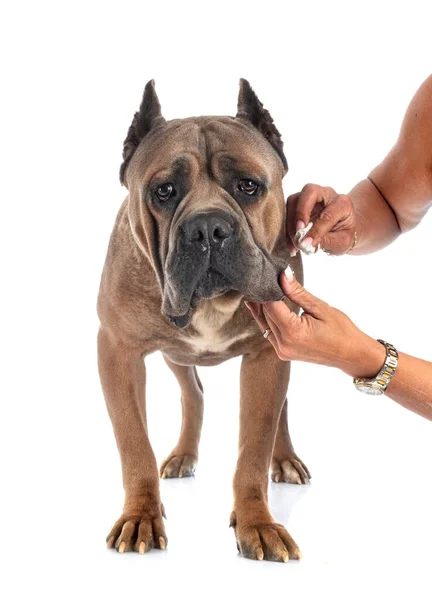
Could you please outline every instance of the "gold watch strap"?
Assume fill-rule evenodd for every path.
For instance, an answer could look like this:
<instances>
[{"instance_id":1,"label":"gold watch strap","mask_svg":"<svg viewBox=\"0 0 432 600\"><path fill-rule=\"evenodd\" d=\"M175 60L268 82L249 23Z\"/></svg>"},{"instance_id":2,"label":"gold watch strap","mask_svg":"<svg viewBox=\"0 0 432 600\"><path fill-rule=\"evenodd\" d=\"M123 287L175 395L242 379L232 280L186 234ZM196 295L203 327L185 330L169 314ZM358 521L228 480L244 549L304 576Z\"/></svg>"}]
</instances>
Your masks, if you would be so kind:
<instances>
[{"instance_id":1,"label":"gold watch strap","mask_svg":"<svg viewBox=\"0 0 432 600\"><path fill-rule=\"evenodd\" d=\"M370 390L370 393L377 394L384 394L395 372L398 365L398 353L393 345L382 340L376 340L385 346L387 353L386 359L383 366L375 378L354 378L354 384L357 389L366 393Z\"/></svg>"}]
</instances>

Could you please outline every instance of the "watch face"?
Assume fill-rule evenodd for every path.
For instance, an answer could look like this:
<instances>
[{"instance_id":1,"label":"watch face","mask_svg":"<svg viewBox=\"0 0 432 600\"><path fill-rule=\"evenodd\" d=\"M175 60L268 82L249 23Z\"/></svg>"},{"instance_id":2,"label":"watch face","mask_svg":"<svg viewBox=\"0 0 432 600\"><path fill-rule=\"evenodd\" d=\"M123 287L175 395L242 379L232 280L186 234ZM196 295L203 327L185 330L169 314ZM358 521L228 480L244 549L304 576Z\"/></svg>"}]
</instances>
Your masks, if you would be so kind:
<instances>
[{"instance_id":1,"label":"watch face","mask_svg":"<svg viewBox=\"0 0 432 600\"><path fill-rule=\"evenodd\" d=\"M364 393L368 395L382 395L382 390L380 390L363 383L357 383L356 386L357 390Z\"/></svg>"}]
</instances>

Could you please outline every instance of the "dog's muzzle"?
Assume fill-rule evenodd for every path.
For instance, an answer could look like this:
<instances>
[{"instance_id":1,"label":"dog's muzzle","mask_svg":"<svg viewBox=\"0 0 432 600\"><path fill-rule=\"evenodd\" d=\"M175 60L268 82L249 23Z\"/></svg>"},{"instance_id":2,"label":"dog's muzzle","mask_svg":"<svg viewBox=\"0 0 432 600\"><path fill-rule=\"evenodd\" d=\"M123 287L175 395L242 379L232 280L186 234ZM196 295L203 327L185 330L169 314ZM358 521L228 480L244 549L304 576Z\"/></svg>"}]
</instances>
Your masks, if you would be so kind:
<instances>
[{"instance_id":1,"label":"dog's muzzle","mask_svg":"<svg viewBox=\"0 0 432 600\"><path fill-rule=\"evenodd\" d=\"M178 225L175 247L170 252L166 262L162 312L178 327L185 327L190 321L194 310L202 298L213 298L233 289L257 301L278 300L283 295L278 283L278 276L284 266L275 264L271 257L256 245L247 226L239 222L233 215L220 211L210 211L193 215Z\"/></svg>"},{"instance_id":2,"label":"dog's muzzle","mask_svg":"<svg viewBox=\"0 0 432 600\"><path fill-rule=\"evenodd\" d=\"M235 251L235 226L233 218L229 215L224 215L216 211L196 215L185 222L182 228L185 239L186 253L194 260L197 272L202 274L197 280L194 294L200 298L210 298L223 293L232 287L234 273L228 274L230 257Z\"/></svg>"}]
</instances>

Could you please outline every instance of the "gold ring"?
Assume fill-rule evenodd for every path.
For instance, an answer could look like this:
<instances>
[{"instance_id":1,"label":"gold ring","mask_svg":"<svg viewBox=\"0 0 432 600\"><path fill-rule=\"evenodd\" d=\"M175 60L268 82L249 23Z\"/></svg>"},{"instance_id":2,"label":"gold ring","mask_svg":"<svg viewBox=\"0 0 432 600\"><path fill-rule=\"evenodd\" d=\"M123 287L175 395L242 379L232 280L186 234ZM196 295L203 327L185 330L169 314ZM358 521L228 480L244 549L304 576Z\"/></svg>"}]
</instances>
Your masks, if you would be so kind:
<instances>
[{"instance_id":1,"label":"gold ring","mask_svg":"<svg viewBox=\"0 0 432 600\"><path fill-rule=\"evenodd\" d=\"M351 252L356 246L358 242L358 238L356 230L354 233L354 237L353 242L348 252Z\"/></svg>"},{"instance_id":2,"label":"gold ring","mask_svg":"<svg viewBox=\"0 0 432 600\"><path fill-rule=\"evenodd\" d=\"M264 334L262 334L265 339L267 339L272 332L270 328L268 328L262 333Z\"/></svg>"}]
</instances>

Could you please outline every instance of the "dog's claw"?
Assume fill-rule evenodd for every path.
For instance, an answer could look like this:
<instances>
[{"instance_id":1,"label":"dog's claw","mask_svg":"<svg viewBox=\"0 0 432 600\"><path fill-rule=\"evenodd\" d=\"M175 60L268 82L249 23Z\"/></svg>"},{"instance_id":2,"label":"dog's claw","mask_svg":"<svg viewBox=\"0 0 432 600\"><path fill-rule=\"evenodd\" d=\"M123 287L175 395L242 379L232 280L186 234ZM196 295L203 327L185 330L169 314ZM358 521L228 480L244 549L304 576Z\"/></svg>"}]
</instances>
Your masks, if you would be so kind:
<instances>
[{"instance_id":1,"label":"dog's claw","mask_svg":"<svg viewBox=\"0 0 432 600\"><path fill-rule=\"evenodd\" d=\"M163 462L160 469L160 474L162 479L169 478L185 478L194 475L197 459L195 456L180 453L179 455L174 452L167 458Z\"/></svg>"},{"instance_id":2,"label":"dog's claw","mask_svg":"<svg viewBox=\"0 0 432 600\"><path fill-rule=\"evenodd\" d=\"M290 560L295 560L301 557L301 555L297 545L286 529L281 525L271 520L271 516L263 520L263 510L257 510L256 515L256 526L254 523L255 519L253 513L250 508L241 508L243 512L236 511L236 523L235 532L237 548L243 557L260 561L264 560L287 563ZM244 524L242 514L247 516Z\"/></svg>"},{"instance_id":3,"label":"dog's claw","mask_svg":"<svg viewBox=\"0 0 432 600\"><path fill-rule=\"evenodd\" d=\"M166 548L167 544L167 540L161 514L165 512L159 498L154 498L153 502L143 506L141 514L127 515L121 516L114 525L107 537L107 543L109 547L115 547L119 553L133 552L134 551L140 554L144 554L148 552L153 548Z\"/></svg>"},{"instance_id":4,"label":"dog's claw","mask_svg":"<svg viewBox=\"0 0 432 600\"><path fill-rule=\"evenodd\" d=\"M272 479L275 483L284 482L296 484L308 484L311 477L306 465L295 455L290 455L285 458L279 458L273 457L272 462L272 473L271 475Z\"/></svg>"}]
</instances>

